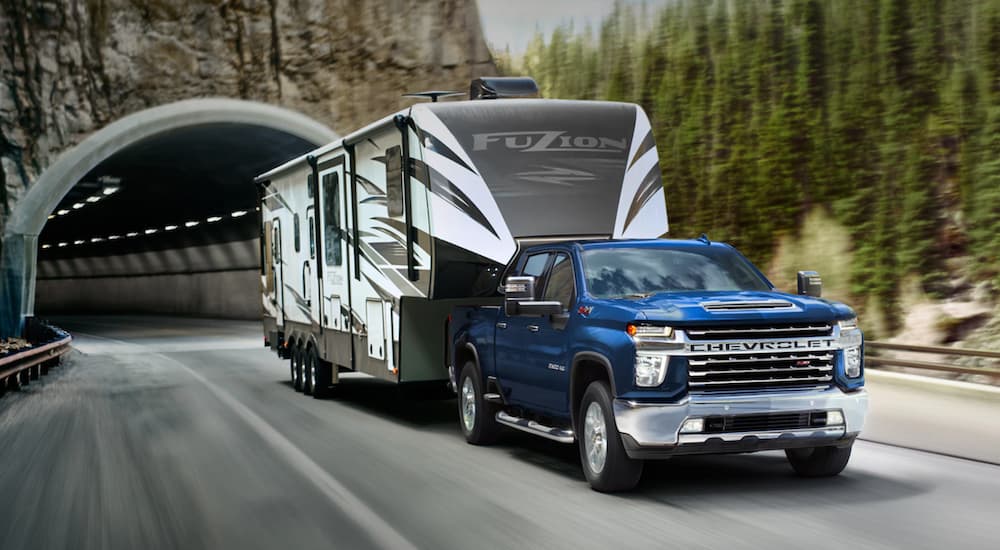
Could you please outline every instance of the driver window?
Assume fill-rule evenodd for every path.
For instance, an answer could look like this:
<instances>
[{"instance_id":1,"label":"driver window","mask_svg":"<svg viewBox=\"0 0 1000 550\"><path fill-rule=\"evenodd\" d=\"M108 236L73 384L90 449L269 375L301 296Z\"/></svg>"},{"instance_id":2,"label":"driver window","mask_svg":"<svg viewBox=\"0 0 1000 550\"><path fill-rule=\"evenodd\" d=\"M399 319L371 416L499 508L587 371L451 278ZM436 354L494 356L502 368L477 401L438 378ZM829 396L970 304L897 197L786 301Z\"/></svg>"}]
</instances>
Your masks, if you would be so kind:
<instances>
[{"instance_id":1,"label":"driver window","mask_svg":"<svg viewBox=\"0 0 1000 550\"><path fill-rule=\"evenodd\" d=\"M548 279L548 283L546 287L543 300L546 301L557 301L561 303L564 311L569 311L574 294L575 287L572 262L566 254L560 254L555 257Z\"/></svg>"},{"instance_id":2,"label":"driver window","mask_svg":"<svg viewBox=\"0 0 1000 550\"><path fill-rule=\"evenodd\" d=\"M535 299L537 299L541 289L544 285L543 275L551 254L546 252L529 256L526 261L522 270L522 275L527 276L532 276L536 278L536 294Z\"/></svg>"}]
</instances>

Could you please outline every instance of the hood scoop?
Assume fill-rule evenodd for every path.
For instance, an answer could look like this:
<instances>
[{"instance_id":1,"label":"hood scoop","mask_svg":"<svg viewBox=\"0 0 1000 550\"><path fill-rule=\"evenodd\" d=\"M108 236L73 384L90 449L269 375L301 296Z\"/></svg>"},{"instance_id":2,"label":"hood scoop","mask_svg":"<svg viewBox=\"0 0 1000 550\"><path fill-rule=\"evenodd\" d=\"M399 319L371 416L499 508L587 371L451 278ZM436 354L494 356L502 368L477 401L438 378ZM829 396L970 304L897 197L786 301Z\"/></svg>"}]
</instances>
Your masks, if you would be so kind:
<instances>
[{"instance_id":1,"label":"hood scoop","mask_svg":"<svg viewBox=\"0 0 1000 550\"><path fill-rule=\"evenodd\" d=\"M796 307L791 302L780 300L762 300L760 301L721 301L701 302L700 305L706 310L711 312L769 310L788 309Z\"/></svg>"}]
</instances>

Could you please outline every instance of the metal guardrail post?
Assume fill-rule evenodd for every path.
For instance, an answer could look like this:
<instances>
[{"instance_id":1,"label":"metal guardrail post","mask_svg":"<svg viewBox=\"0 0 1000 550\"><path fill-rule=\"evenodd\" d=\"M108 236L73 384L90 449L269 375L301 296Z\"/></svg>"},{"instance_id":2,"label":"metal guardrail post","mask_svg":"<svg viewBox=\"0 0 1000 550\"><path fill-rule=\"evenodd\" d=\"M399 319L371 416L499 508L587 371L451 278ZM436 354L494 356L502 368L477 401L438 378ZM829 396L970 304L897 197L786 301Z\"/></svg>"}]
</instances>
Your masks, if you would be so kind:
<instances>
[{"instance_id":1,"label":"metal guardrail post","mask_svg":"<svg viewBox=\"0 0 1000 550\"><path fill-rule=\"evenodd\" d=\"M920 369L961 374L981 375L1000 379L1000 368L968 367L952 365L936 362L907 360L866 355L866 364L873 367L884 366ZM866 350L879 350L942 355L962 357L978 357L992 359L1000 359L1000 352L989 350L963 349L939 346L925 346L872 341L866 343Z\"/></svg>"}]
</instances>

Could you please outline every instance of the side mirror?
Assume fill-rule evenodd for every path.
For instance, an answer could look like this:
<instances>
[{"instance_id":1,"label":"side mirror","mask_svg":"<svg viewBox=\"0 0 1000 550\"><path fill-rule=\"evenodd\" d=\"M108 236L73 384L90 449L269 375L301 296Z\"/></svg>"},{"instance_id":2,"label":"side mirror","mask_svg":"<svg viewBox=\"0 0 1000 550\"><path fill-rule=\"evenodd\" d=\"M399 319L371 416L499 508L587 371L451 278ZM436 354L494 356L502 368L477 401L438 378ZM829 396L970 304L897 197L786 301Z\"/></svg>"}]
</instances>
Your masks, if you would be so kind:
<instances>
[{"instance_id":1,"label":"side mirror","mask_svg":"<svg viewBox=\"0 0 1000 550\"><path fill-rule=\"evenodd\" d=\"M822 280L818 273L814 271L799 271L797 275L797 294L815 297L820 297L822 293Z\"/></svg>"},{"instance_id":2,"label":"side mirror","mask_svg":"<svg viewBox=\"0 0 1000 550\"><path fill-rule=\"evenodd\" d=\"M519 307L521 302L529 302L534 300L535 286L535 277L527 276L513 276L507 278L504 285L505 307L505 311L508 316L515 316L519 315Z\"/></svg>"}]
</instances>

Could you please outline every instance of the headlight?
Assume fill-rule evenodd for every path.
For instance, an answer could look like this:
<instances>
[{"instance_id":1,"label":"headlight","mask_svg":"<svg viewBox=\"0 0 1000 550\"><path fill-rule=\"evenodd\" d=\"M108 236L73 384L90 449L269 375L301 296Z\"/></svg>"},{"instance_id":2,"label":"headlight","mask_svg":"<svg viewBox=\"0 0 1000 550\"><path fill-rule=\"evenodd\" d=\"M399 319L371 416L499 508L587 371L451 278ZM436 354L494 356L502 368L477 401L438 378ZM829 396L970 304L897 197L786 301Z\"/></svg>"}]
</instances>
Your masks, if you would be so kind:
<instances>
[{"instance_id":1,"label":"headlight","mask_svg":"<svg viewBox=\"0 0 1000 550\"><path fill-rule=\"evenodd\" d=\"M667 371L669 356L664 354L653 354L640 352L636 354L635 367L635 384L640 387L654 387L659 386L663 383Z\"/></svg>"},{"instance_id":2,"label":"headlight","mask_svg":"<svg viewBox=\"0 0 1000 550\"><path fill-rule=\"evenodd\" d=\"M855 318L839 321L840 335L838 345L843 351L845 374L848 378L857 378L861 376L862 358L861 347L863 340L862 334L858 326L856 317Z\"/></svg>"}]
</instances>

